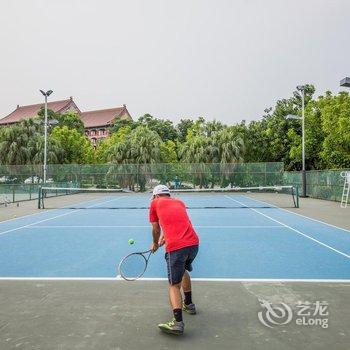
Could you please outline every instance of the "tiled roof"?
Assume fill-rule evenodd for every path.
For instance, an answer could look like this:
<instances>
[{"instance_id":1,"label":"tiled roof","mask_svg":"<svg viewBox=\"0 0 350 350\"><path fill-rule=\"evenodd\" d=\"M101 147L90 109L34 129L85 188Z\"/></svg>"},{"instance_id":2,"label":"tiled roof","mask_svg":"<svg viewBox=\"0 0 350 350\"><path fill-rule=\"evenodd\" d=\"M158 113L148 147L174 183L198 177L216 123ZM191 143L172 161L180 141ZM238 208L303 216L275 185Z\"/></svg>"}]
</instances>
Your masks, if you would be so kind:
<instances>
[{"instance_id":1,"label":"tiled roof","mask_svg":"<svg viewBox=\"0 0 350 350\"><path fill-rule=\"evenodd\" d=\"M127 110L125 104L123 107L119 107L115 108L101 110L89 111L81 113L81 118L86 128L96 127L108 125L116 118L125 115L130 116Z\"/></svg>"},{"instance_id":2,"label":"tiled roof","mask_svg":"<svg viewBox=\"0 0 350 350\"><path fill-rule=\"evenodd\" d=\"M14 111L4 118L0 119L0 124L8 124L15 123L21 120L30 118L35 117L42 107L44 107L44 102L39 104L30 105L24 106L18 106ZM55 112L59 112L63 111L67 109L72 105L80 112L78 108L74 103L72 97L70 99L48 102L48 108Z\"/></svg>"}]
</instances>

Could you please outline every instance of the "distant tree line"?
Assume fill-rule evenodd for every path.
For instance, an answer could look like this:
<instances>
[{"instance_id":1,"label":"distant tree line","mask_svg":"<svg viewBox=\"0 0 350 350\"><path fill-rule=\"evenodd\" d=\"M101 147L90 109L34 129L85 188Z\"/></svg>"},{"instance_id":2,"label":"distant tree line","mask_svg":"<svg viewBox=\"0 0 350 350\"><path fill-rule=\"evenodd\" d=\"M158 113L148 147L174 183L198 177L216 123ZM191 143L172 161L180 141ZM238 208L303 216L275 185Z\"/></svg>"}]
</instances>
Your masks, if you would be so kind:
<instances>
[{"instance_id":1,"label":"distant tree line","mask_svg":"<svg viewBox=\"0 0 350 350\"><path fill-rule=\"evenodd\" d=\"M95 150L84 133L84 126L78 115L73 112L59 114L49 111L49 120L56 119L58 123L49 129L48 158L49 163L69 164L102 163L129 164L168 163L180 162L197 163L278 162L284 162L286 170L301 170L301 121L285 117L290 114L301 116L301 98L295 91L290 98L278 100L274 106L265 110L260 120L227 125L217 120L207 121L202 117L197 119L183 118L176 124L167 119L160 119L147 114L134 121L119 119L110 127L110 136L100 142ZM350 168L350 96L345 91L333 96L331 92L326 92L324 96L314 98L315 87L307 84L305 93L306 97L305 123L306 131L306 151L307 169ZM36 118L25 120L17 124L0 128L0 164L40 164L43 160L44 139L43 134L43 110Z\"/></svg>"}]
</instances>

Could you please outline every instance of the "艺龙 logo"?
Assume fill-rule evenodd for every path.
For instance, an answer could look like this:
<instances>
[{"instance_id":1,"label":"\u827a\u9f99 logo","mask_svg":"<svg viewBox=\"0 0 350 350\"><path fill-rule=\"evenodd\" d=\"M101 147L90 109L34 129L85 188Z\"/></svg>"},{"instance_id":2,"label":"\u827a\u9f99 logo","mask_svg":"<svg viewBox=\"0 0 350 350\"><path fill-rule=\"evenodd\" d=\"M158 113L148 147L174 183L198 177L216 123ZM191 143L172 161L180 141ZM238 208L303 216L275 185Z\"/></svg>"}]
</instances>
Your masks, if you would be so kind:
<instances>
[{"instance_id":1,"label":"\u827a\u9f99 logo","mask_svg":"<svg viewBox=\"0 0 350 350\"><path fill-rule=\"evenodd\" d=\"M292 309L285 303L281 302L277 304L273 304L263 299L259 299L260 303L264 310L258 312L258 317L260 322L267 327L272 328L277 325L285 325L292 321L293 315Z\"/></svg>"}]
</instances>

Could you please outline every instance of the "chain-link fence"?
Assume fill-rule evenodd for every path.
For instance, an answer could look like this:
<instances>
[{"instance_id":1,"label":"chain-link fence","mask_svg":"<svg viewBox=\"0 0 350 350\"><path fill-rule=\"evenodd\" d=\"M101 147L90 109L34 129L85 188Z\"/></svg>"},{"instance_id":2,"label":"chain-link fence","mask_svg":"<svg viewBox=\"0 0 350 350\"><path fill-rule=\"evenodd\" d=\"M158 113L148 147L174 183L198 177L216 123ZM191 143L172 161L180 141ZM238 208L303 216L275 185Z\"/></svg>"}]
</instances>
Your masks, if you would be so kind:
<instances>
[{"instance_id":1,"label":"chain-link fence","mask_svg":"<svg viewBox=\"0 0 350 350\"><path fill-rule=\"evenodd\" d=\"M282 184L283 176L283 162L275 163L251 163L229 164L198 164L178 163L156 164L87 164L83 165L67 164L49 165L47 176L48 184L63 184L67 187L78 186L84 188L128 188L135 191L145 191L160 183L166 184L171 187L178 186L182 188L200 188L266 186ZM8 166L0 165L0 196L2 191L10 197L19 199L21 194L27 199L32 197L38 186L42 181L42 165L24 166Z\"/></svg>"},{"instance_id":2,"label":"chain-link fence","mask_svg":"<svg viewBox=\"0 0 350 350\"><path fill-rule=\"evenodd\" d=\"M83 165L71 164L48 165L48 185L67 187L100 188L127 188L137 191L145 191L160 183L166 184L171 187L178 186L182 188L199 188L268 186L277 185L291 185L301 188L301 172L284 172L282 162L273 162L271 163L207 164L170 163L164 164L88 164ZM42 165L0 165L0 204L2 197L14 201L37 198L38 186L42 180ZM344 180L339 174L346 169L334 170L306 171L307 188L307 195L314 198L340 201L343 187Z\"/></svg>"},{"instance_id":3,"label":"chain-link fence","mask_svg":"<svg viewBox=\"0 0 350 350\"><path fill-rule=\"evenodd\" d=\"M344 178L340 176L342 172L350 169L342 169L338 170L314 170L306 172L306 192L307 196L314 198L330 200L337 201L341 201L341 197L343 189L344 183ZM283 183L286 185L292 185L301 188L301 172L284 172L283 179Z\"/></svg>"}]
</instances>

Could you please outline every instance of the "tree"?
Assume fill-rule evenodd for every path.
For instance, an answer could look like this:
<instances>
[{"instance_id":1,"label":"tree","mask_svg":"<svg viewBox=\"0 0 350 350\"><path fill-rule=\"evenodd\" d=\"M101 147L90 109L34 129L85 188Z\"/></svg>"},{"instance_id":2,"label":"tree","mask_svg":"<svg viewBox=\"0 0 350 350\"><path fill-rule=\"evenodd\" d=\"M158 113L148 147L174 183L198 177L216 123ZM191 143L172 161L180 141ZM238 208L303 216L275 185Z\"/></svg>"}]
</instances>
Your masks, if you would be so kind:
<instances>
[{"instance_id":1,"label":"tree","mask_svg":"<svg viewBox=\"0 0 350 350\"><path fill-rule=\"evenodd\" d=\"M244 142L242 137L235 135L234 130L230 129L231 128L226 128L221 130L213 136L212 144L216 146L217 150L216 151L216 156L217 157L213 156L213 161L224 164L227 163L234 163L243 161L244 150L245 150L244 146Z\"/></svg>"},{"instance_id":2,"label":"tree","mask_svg":"<svg viewBox=\"0 0 350 350\"><path fill-rule=\"evenodd\" d=\"M84 134L85 128L84 129L84 124L81 119L79 115L76 112L72 111L67 111L67 112L57 115L57 119L59 122L59 126L62 127L66 126L71 129L76 129L80 134Z\"/></svg>"},{"instance_id":3,"label":"tree","mask_svg":"<svg viewBox=\"0 0 350 350\"><path fill-rule=\"evenodd\" d=\"M327 168L346 168L350 167L350 98L349 94L345 92L341 92L336 96L332 96L331 92L327 92L325 97L319 97L318 104L321 111L322 119L322 126L325 136L322 147L321 155L322 161Z\"/></svg>"},{"instance_id":4,"label":"tree","mask_svg":"<svg viewBox=\"0 0 350 350\"><path fill-rule=\"evenodd\" d=\"M107 152L108 154L107 159L113 162L120 163L143 164L159 162L161 159L160 152L160 148L162 141L157 133L144 126L139 126L130 132L127 137L119 140L111 145Z\"/></svg>"},{"instance_id":5,"label":"tree","mask_svg":"<svg viewBox=\"0 0 350 350\"><path fill-rule=\"evenodd\" d=\"M85 128L84 129L84 124L80 117L77 113L76 111L69 110L63 113L57 113L53 111L50 109L48 109L48 119L49 123L54 120L58 121L58 125L56 125L61 127L66 126L71 129L76 129L79 133L84 134ZM45 112L44 107L41 107L41 108L38 113L37 119L43 124L44 124Z\"/></svg>"},{"instance_id":6,"label":"tree","mask_svg":"<svg viewBox=\"0 0 350 350\"><path fill-rule=\"evenodd\" d=\"M95 160L99 163L107 163L109 159L110 149L112 146L125 140L125 139L131 132L131 127L129 126L125 126L120 128L119 127L118 131L112 134L108 137L100 141L97 146L95 153Z\"/></svg>"},{"instance_id":7,"label":"tree","mask_svg":"<svg viewBox=\"0 0 350 350\"><path fill-rule=\"evenodd\" d=\"M20 124L7 127L0 129L0 158L2 164L12 164L16 165L27 164L30 160L30 153L27 146L28 146L29 137L28 134L23 132L23 128Z\"/></svg>"},{"instance_id":8,"label":"tree","mask_svg":"<svg viewBox=\"0 0 350 350\"><path fill-rule=\"evenodd\" d=\"M209 137L213 136L228 127L227 126L220 122L215 120L212 121L211 121L204 123L204 134Z\"/></svg>"},{"instance_id":9,"label":"tree","mask_svg":"<svg viewBox=\"0 0 350 350\"><path fill-rule=\"evenodd\" d=\"M178 138L180 142L184 142L185 141L189 130L193 127L194 123L194 121L190 119L181 119L179 123L176 125L176 129L178 136Z\"/></svg>"},{"instance_id":10,"label":"tree","mask_svg":"<svg viewBox=\"0 0 350 350\"><path fill-rule=\"evenodd\" d=\"M129 118L117 118L109 129L112 134L118 132L120 128L128 127L131 129L133 129L137 127L139 125L131 119Z\"/></svg>"},{"instance_id":11,"label":"tree","mask_svg":"<svg viewBox=\"0 0 350 350\"><path fill-rule=\"evenodd\" d=\"M134 164L139 165L156 163L161 161L161 151L162 141L159 135L145 126L138 126L136 129L132 130L128 136L112 145L107 152L108 156L107 157L110 162L118 164ZM147 179L147 175L140 166L136 166L137 172L136 176L131 175L123 178L123 183L128 185L133 190L136 181L141 191L145 191L145 186ZM112 172L114 168L110 168L110 172Z\"/></svg>"},{"instance_id":12,"label":"tree","mask_svg":"<svg viewBox=\"0 0 350 350\"><path fill-rule=\"evenodd\" d=\"M252 121L248 124L244 121L236 125L229 127L235 135L243 139L244 147L244 162L267 162L271 160L272 156L271 157L270 141L267 132L267 123L264 119L260 121Z\"/></svg>"},{"instance_id":13,"label":"tree","mask_svg":"<svg viewBox=\"0 0 350 350\"><path fill-rule=\"evenodd\" d=\"M178 161L177 148L177 147L174 141L169 140L165 142L162 142L160 146L161 160L162 163L175 163Z\"/></svg>"},{"instance_id":14,"label":"tree","mask_svg":"<svg viewBox=\"0 0 350 350\"><path fill-rule=\"evenodd\" d=\"M278 100L275 107L273 108L266 109L263 118L263 122L266 129L262 132L266 135L268 142L270 161L280 161L284 162L286 169L289 170L293 169L296 165L295 160L290 158L290 150L295 140L294 135L301 135L300 122L299 124L285 118L290 114L295 115L301 115L301 96L295 91L291 98ZM315 89L312 85L305 85L305 107L311 99ZM289 130L294 128L294 134Z\"/></svg>"},{"instance_id":15,"label":"tree","mask_svg":"<svg viewBox=\"0 0 350 350\"><path fill-rule=\"evenodd\" d=\"M88 138L82 135L75 129L70 129L66 126L61 127L55 127L50 135L50 142L57 142L60 144L63 151L63 157L61 160L62 163L75 163L79 164L88 163L92 163L94 159L94 150L92 145Z\"/></svg>"},{"instance_id":16,"label":"tree","mask_svg":"<svg viewBox=\"0 0 350 350\"><path fill-rule=\"evenodd\" d=\"M318 105L317 101L312 100L308 104L305 110L305 151L306 169L317 169L321 167L321 158L320 154L324 138L324 133L321 122L321 111ZM297 120L290 120L290 123L295 125L288 130L288 137L291 141L289 154L293 169L300 170L302 165L302 144L301 123L301 119Z\"/></svg>"},{"instance_id":17,"label":"tree","mask_svg":"<svg viewBox=\"0 0 350 350\"><path fill-rule=\"evenodd\" d=\"M155 118L149 114L145 114L145 115L139 118L137 122L138 126L144 126L151 130L155 132L160 136L161 140L166 141L170 140L174 141L176 140L178 136L175 128L172 121L171 121L167 119L166 120Z\"/></svg>"}]
</instances>

